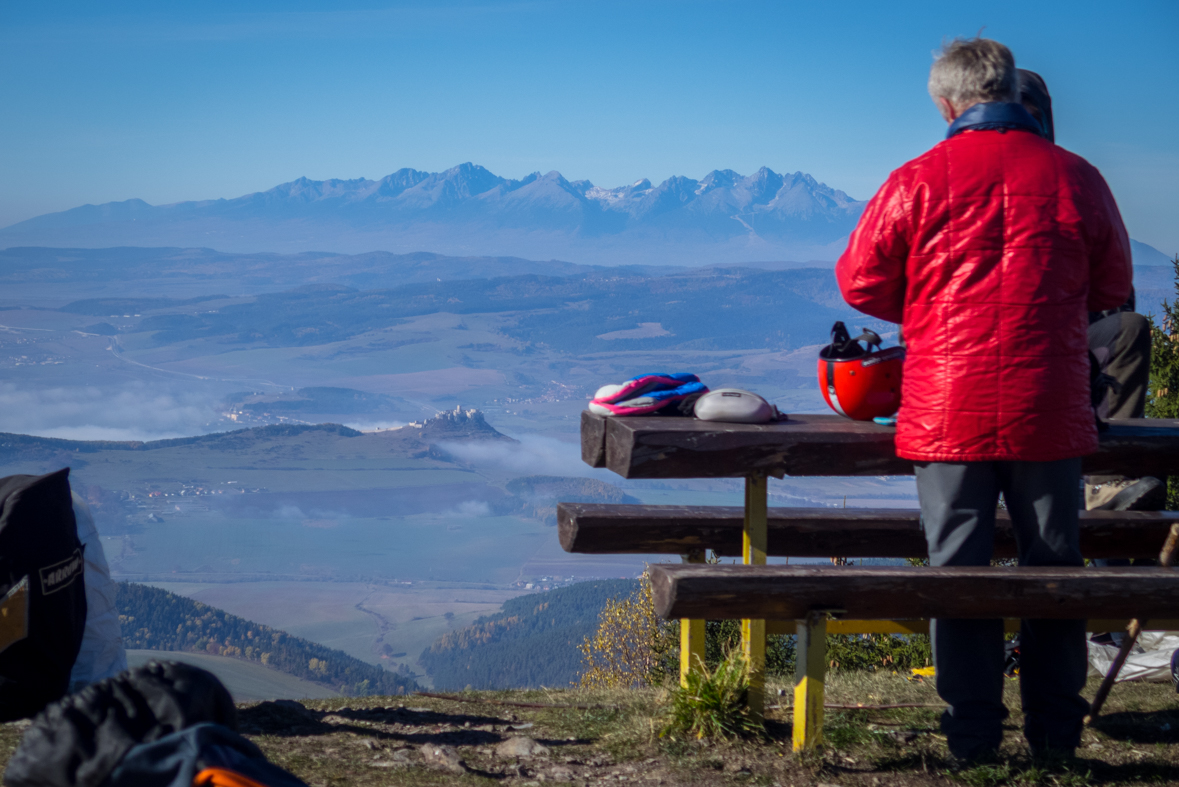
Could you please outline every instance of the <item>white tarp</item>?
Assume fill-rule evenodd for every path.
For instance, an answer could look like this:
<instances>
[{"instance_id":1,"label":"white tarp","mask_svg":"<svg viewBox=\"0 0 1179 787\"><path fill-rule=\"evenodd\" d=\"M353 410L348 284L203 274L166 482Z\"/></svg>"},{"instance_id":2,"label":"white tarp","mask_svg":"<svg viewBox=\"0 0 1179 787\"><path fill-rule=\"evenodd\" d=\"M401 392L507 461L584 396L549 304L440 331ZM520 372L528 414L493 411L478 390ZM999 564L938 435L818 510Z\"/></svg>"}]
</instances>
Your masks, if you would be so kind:
<instances>
[{"instance_id":1,"label":"white tarp","mask_svg":"<svg viewBox=\"0 0 1179 787\"><path fill-rule=\"evenodd\" d=\"M87 606L87 615L82 645L70 676L70 693L75 692L89 684L117 674L128 669L116 604L116 591L92 515L87 504L76 492L72 497L79 541L84 545L84 577Z\"/></svg>"},{"instance_id":2,"label":"white tarp","mask_svg":"<svg viewBox=\"0 0 1179 787\"><path fill-rule=\"evenodd\" d=\"M1129 655L1117 678L1118 682L1133 680L1156 681L1171 681L1170 665L1173 653L1179 648L1179 632L1168 632L1146 631L1140 635L1135 647ZM1088 646L1088 656L1090 667L1090 673L1104 677L1108 672L1119 650L1116 646L1097 644L1089 641Z\"/></svg>"}]
</instances>

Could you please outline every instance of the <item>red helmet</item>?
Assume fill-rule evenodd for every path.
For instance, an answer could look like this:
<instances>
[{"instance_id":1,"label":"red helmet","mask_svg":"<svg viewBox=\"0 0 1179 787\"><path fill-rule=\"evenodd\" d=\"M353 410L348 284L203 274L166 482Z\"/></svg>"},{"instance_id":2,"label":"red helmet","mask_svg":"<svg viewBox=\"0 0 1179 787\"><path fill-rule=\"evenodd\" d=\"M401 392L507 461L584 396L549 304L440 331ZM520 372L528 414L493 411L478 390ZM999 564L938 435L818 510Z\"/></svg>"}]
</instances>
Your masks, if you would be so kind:
<instances>
[{"instance_id":1,"label":"red helmet","mask_svg":"<svg viewBox=\"0 0 1179 787\"><path fill-rule=\"evenodd\" d=\"M904 348L898 347L880 350L881 338L874 332L865 328L860 336L852 339L843 323L837 321L832 330L832 343L820 350L818 364L819 386L828 405L839 414L855 420L868 420L894 415L900 406L902 374L905 352Z\"/></svg>"}]
</instances>

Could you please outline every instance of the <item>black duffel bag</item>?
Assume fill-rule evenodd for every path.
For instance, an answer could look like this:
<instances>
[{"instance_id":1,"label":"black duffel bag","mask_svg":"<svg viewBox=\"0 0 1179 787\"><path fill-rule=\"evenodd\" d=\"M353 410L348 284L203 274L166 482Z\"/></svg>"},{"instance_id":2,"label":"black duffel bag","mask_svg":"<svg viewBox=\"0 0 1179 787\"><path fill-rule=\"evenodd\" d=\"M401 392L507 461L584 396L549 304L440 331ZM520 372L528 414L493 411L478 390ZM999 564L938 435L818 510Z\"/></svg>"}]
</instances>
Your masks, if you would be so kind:
<instances>
[{"instance_id":1,"label":"black duffel bag","mask_svg":"<svg viewBox=\"0 0 1179 787\"><path fill-rule=\"evenodd\" d=\"M71 671L81 646L87 611L83 565L83 547L78 539L67 469L41 476L17 475L0 478L0 722L30 717L66 693Z\"/></svg>"}]
</instances>

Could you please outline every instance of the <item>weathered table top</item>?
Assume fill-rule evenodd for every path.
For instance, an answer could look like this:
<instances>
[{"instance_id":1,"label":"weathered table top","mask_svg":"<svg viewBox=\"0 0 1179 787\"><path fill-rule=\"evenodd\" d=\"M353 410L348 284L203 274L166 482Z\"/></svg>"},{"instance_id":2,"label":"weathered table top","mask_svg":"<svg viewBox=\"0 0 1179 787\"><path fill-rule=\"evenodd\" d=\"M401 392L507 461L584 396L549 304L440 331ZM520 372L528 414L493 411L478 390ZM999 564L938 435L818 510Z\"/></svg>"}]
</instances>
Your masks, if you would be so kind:
<instances>
[{"instance_id":1,"label":"weathered table top","mask_svg":"<svg viewBox=\"0 0 1179 787\"><path fill-rule=\"evenodd\" d=\"M718 423L680 417L603 417L583 410L581 423L582 459L593 467L605 467L626 478L695 478L740 477L759 472L774 476L869 476L913 474L913 462L895 457L894 428L847 419L834 414L792 415L788 421L762 425ZM1099 451L1083 459L1085 473L1165 476L1179 474L1179 420L1147 419L1111 420L1109 430L1101 433Z\"/></svg>"}]
</instances>

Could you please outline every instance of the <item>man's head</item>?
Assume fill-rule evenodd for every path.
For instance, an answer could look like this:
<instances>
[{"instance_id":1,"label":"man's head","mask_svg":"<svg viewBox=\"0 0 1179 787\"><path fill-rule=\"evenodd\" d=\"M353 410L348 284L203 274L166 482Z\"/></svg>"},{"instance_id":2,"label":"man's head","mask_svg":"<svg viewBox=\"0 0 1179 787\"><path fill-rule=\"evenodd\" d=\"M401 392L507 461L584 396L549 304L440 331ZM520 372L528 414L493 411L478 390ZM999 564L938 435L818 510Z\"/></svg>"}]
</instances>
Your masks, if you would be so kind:
<instances>
[{"instance_id":1,"label":"man's head","mask_svg":"<svg viewBox=\"0 0 1179 787\"><path fill-rule=\"evenodd\" d=\"M946 121L951 122L973 105L986 102L1018 102L1018 78L1013 55L1007 47L995 41L983 38L958 39L952 41L944 47L931 68L928 91Z\"/></svg>"},{"instance_id":2,"label":"man's head","mask_svg":"<svg viewBox=\"0 0 1179 787\"><path fill-rule=\"evenodd\" d=\"M1054 127L1051 98L1044 80L1039 74L1023 69L1018 69L1020 101L1024 107L1042 127L1044 138L1054 142Z\"/></svg>"}]
</instances>

